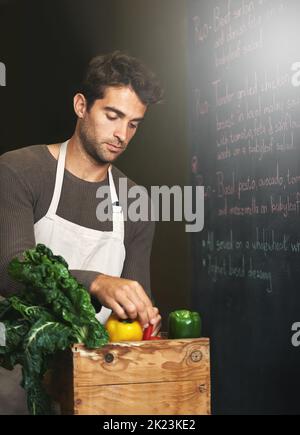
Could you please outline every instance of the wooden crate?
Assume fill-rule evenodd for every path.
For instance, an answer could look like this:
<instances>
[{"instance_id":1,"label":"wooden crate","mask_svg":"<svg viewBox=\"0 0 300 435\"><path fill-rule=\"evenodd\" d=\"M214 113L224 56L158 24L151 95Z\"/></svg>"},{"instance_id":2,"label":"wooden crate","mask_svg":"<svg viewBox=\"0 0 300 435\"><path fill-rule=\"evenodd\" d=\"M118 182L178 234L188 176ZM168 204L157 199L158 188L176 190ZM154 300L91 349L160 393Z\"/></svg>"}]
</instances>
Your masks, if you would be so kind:
<instances>
[{"instance_id":1,"label":"wooden crate","mask_svg":"<svg viewBox=\"0 0 300 435\"><path fill-rule=\"evenodd\" d=\"M210 414L210 373L209 340L205 338L198 339L166 340L114 343L110 343L102 348L90 351L81 345L75 345L72 350L61 355L47 382L53 397L60 405L63 414L92 415L201 415Z\"/></svg>"}]
</instances>

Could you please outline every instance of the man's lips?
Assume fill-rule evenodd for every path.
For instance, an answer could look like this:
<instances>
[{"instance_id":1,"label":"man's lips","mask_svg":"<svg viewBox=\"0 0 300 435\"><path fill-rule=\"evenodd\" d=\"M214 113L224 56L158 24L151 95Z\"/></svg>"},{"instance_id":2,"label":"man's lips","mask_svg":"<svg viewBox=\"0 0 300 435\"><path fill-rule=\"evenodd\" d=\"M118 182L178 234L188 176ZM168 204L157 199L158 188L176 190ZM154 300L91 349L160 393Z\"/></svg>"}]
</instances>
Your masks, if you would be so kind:
<instances>
[{"instance_id":1,"label":"man's lips","mask_svg":"<svg viewBox=\"0 0 300 435\"><path fill-rule=\"evenodd\" d=\"M122 149L122 147L114 145L114 144L107 143L107 144L109 148L112 152L120 152Z\"/></svg>"}]
</instances>

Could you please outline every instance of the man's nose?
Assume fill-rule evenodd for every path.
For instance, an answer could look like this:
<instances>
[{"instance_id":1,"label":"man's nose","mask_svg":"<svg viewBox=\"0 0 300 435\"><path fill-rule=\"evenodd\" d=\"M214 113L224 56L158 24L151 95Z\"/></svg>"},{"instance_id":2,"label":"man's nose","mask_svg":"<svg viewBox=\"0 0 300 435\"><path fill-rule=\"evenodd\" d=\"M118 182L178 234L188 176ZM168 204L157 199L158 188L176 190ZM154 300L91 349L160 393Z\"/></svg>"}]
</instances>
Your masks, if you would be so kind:
<instances>
[{"instance_id":1,"label":"man's nose","mask_svg":"<svg viewBox=\"0 0 300 435\"><path fill-rule=\"evenodd\" d=\"M125 123L120 123L115 131L114 136L118 138L119 142L123 143L122 144L126 142L127 134L127 124Z\"/></svg>"}]
</instances>

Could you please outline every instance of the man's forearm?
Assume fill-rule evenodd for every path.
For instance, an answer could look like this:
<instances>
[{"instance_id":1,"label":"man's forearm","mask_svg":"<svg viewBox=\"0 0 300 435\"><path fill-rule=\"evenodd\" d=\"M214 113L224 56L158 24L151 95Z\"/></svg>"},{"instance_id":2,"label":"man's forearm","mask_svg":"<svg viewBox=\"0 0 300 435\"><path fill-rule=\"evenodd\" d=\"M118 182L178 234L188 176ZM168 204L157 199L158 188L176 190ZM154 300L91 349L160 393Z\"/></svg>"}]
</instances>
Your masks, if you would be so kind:
<instances>
[{"instance_id":1,"label":"man's forearm","mask_svg":"<svg viewBox=\"0 0 300 435\"><path fill-rule=\"evenodd\" d=\"M70 270L70 272L77 280L80 283L90 292L91 285L92 283L100 273L98 272L93 271L77 270Z\"/></svg>"}]
</instances>

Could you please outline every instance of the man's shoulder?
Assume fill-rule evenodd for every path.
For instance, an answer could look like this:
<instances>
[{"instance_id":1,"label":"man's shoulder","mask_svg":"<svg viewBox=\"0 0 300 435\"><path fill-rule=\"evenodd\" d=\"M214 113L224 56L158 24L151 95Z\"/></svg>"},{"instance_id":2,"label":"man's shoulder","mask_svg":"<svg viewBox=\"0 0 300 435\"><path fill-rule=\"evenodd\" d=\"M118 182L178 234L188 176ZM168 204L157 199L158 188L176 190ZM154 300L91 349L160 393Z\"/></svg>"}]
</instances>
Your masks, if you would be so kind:
<instances>
[{"instance_id":1,"label":"man's shoulder","mask_svg":"<svg viewBox=\"0 0 300 435\"><path fill-rule=\"evenodd\" d=\"M1 155L0 156L0 164L10 168L11 170L16 172L21 173L29 169L32 170L36 166L40 167L40 165L43 161L45 157L44 149L46 145L31 145L9 151Z\"/></svg>"}]
</instances>

